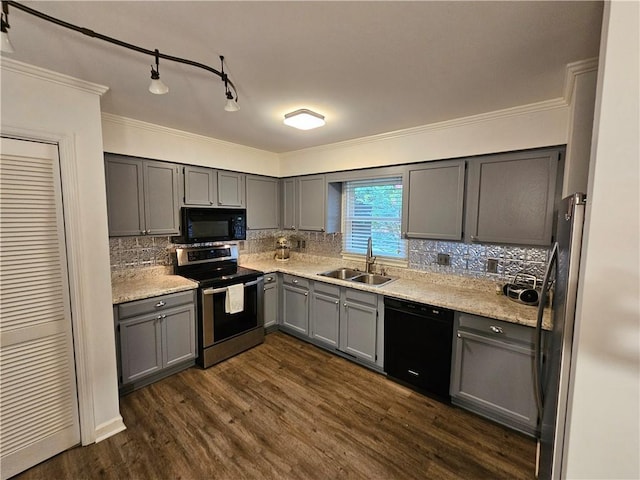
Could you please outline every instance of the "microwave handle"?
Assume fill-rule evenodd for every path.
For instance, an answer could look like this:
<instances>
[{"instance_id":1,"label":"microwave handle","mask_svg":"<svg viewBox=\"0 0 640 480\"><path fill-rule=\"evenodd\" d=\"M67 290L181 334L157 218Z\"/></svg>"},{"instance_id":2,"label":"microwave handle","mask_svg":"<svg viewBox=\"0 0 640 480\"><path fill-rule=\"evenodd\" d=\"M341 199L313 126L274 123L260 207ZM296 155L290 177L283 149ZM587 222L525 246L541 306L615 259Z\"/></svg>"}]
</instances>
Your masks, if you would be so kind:
<instances>
[{"instance_id":1,"label":"microwave handle","mask_svg":"<svg viewBox=\"0 0 640 480\"><path fill-rule=\"evenodd\" d=\"M212 295L220 293L223 293L227 291L227 287L223 287L219 288L211 288L205 289L202 291L203 295ZM249 282L244 284L244 287L249 287L258 284L259 280L254 280L256 281Z\"/></svg>"}]
</instances>

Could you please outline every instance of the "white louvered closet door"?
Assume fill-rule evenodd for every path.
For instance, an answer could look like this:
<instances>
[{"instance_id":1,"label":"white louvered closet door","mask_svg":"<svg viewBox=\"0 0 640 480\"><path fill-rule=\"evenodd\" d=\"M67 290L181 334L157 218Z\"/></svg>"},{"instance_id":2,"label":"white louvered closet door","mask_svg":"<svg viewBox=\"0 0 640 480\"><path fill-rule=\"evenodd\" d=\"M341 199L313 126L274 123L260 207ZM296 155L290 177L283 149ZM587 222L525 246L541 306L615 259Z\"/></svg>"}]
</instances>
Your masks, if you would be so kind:
<instances>
[{"instance_id":1,"label":"white louvered closet door","mask_svg":"<svg viewBox=\"0 0 640 480\"><path fill-rule=\"evenodd\" d=\"M56 145L2 138L0 145L0 373L0 429L1 477L5 479L79 443L80 439L73 347L58 150Z\"/></svg>"}]
</instances>

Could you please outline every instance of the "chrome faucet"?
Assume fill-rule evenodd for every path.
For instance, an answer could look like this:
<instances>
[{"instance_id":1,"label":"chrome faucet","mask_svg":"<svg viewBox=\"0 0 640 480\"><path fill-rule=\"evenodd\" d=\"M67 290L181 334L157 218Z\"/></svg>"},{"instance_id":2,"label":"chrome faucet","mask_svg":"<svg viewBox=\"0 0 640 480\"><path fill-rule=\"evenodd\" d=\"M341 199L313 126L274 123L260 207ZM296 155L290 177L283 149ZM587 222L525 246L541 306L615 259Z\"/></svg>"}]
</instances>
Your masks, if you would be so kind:
<instances>
[{"instance_id":1,"label":"chrome faucet","mask_svg":"<svg viewBox=\"0 0 640 480\"><path fill-rule=\"evenodd\" d=\"M373 257L372 246L372 236L368 237L367 245L366 260L365 258L366 265L365 269L366 273L373 273L372 270L373 265L376 261L376 257L374 255Z\"/></svg>"}]
</instances>

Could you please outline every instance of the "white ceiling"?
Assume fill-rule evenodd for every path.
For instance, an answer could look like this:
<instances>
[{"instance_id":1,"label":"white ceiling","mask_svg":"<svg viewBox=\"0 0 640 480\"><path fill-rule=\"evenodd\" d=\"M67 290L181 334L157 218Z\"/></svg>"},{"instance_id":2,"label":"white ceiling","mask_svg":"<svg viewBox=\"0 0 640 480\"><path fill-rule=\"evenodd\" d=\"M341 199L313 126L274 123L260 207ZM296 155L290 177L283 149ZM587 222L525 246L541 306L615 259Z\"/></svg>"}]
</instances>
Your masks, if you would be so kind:
<instances>
[{"instance_id":1,"label":"white ceiling","mask_svg":"<svg viewBox=\"0 0 640 480\"><path fill-rule=\"evenodd\" d=\"M218 55L225 55L228 74L238 88L240 112L224 112L224 87L217 76L195 68L160 60L161 79L171 88L169 94L160 97L147 91L153 58L72 32L10 7L11 40L16 50L12 58L110 87L102 99L102 111L279 153L402 129L562 97L566 64L598 56L602 2L519 2L330 1L266 2L238 1L28 2L24 4L61 19L142 47L204 63L219 70ZM282 124L283 114L304 107L326 115L327 126L316 130L298 131Z\"/></svg>"}]
</instances>

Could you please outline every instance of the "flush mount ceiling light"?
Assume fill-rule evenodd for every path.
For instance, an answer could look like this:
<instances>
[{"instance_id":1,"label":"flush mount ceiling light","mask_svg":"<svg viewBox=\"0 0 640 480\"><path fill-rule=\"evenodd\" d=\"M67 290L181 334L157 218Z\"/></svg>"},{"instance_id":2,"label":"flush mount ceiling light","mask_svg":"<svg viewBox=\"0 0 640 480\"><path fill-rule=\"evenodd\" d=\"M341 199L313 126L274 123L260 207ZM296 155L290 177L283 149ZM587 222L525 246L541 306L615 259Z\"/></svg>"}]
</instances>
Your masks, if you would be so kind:
<instances>
[{"instance_id":1,"label":"flush mount ceiling light","mask_svg":"<svg viewBox=\"0 0 640 480\"><path fill-rule=\"evenodd\" d=\"M50 16L14 1L8 1L2 0L1 32L2 36L2 52L13 53L14 50L8 35L9 26L8 17L8 7L10 6L41 19L57 25L80 33L86 36L97 39L147 55L155 57L156 68L151 67L151 84L148 91L155 94L165 94L170 89L160 80L159 69L159 58L188 65L205 70L218 76L224 84L226 100L224 110L230 112L238 111L238 94L235 86L224 71L224 57L220 55L221 71L207 65L187 59L161 53L157 49L151 50L113 38Z\"/></svg>"},{"instance_id":2,"label":"flush mount ceiling light","mask_svg":"<svg viewBox=\"0 0 640 480\"><path fill-rule=\"evenodd\" d=\"M300 109L286 114L284 115L284 124L302 130L309 130L326 125L325 124L324 116L322 115L307 109Z\"/></svg>"}]
</instances>

